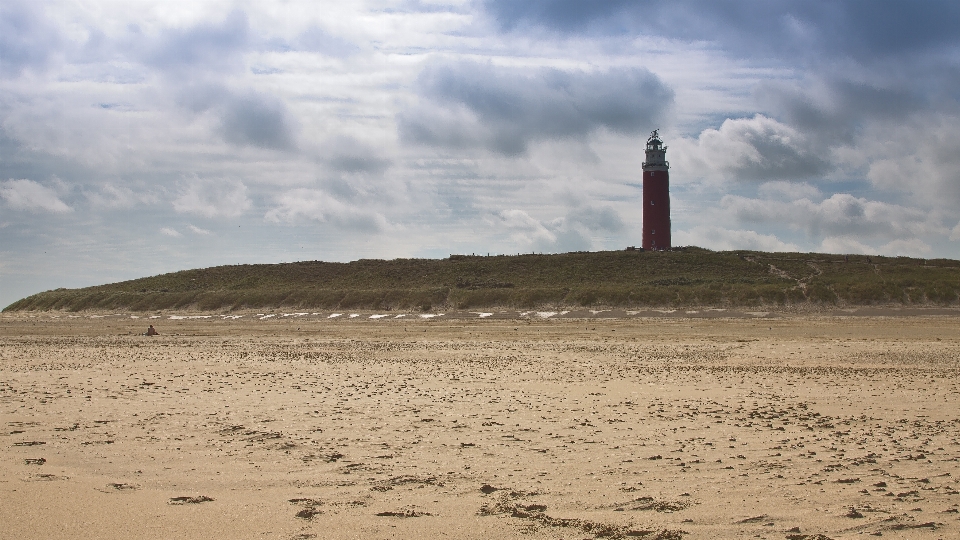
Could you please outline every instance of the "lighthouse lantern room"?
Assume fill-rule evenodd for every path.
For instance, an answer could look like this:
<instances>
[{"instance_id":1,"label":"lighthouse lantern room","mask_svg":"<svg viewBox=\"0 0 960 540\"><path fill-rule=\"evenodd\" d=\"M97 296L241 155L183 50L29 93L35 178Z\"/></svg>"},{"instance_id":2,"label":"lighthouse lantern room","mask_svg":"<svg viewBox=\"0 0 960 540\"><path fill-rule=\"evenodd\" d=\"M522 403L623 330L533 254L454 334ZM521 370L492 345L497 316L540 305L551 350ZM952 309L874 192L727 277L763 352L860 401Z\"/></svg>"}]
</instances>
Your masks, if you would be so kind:
<instances>
[{"instance_id":1,"label":"lighthouse lantern room","mask_svg":"<svg viewBox=\"0 0 960 540\"><path fill-rule=\"evenodd\" d=\"M646 142L645 159L642 166L643 174L642 246L644 250L663 250L671 248L671 234L669 184L669 164L664 157L667 148L659 137L658 130L654 130Z\"/></svg>"}]
</instances>

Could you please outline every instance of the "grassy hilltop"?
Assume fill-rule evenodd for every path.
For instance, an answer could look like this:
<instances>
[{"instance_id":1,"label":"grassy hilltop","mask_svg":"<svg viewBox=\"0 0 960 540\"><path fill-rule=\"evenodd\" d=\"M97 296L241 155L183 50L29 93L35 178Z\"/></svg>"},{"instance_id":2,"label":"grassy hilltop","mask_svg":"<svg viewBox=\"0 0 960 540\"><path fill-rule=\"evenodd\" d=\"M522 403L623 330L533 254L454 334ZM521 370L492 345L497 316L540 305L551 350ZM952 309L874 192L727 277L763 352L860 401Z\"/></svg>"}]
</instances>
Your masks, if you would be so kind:
<instances>
[{"instance_id":1,"label":"grassy hilltop","mask_svg":"<svg viewBox=\"0 0 960 540\"><path fill-rule=\"evenodd\" d=\"M453 255L446 259L360 260L348 263L312 262L226 266L182 271L106 285L41 292L13 303L2 311L37 310L110 310L149 311L165 309L191 309L209 311L270 308L405 310L472 309L498 307L531 308L542 306L591 307L626 307L836 305L904 304L909 305L957 305L960 293L960 260L739 251L716 252L694 247L668 252L584 252L550 255L485 256Z\"/></svg>"}]
</instances>

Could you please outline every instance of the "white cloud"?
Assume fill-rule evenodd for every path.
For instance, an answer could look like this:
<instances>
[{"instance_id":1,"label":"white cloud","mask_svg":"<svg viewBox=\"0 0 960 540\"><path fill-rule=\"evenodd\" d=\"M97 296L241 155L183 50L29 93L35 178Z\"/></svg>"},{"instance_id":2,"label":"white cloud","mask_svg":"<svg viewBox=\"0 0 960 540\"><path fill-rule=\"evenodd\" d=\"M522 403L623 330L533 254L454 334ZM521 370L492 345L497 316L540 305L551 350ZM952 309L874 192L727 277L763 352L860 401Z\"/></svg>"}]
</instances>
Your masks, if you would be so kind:
<instances>
[{"instance_id":1,"label":"white cloud","mask_svg":"<svg viewBox=\"0 0 960 540\"><path fill-rule=\"evenodd\" d=\"M593 249L596 243L595 237L622 231L625 225L619 214L610 206L598 206L579 204L567 209L565 216L544 220L538 220L522 209L509 209L494 213L486 219L491 226L505 230L513 244L522 250L531 250L541 252L555 252L576 251Z\"/></svg>"},{"instance_id":2,"label":"white cloud","mask_svg":"<svg viewBox=\"0 0 960 540\"><path fill-rule=\"evenodd\" d=\"M182 234L174 229L167 227L163 227L159 229L159 233L172 237L176 238L182 236Z\"/></svg>"},{"instance_id":3,"label":"white cloud","mask_svg":"<svg viewBox=\"0 0 960 540\"><path fill-rule=\"evenodd\" d=\"M580 201L580 203L569 212L565 218L565 222L572 226L581 227L590 231L596 231L619 232L625 228L625 224L618 212L612 207L608 205L594 205Z\"/></svg>"},{"instance_id":4,"label":"white cloud","mask_svg":"<svg viewBox=\"0 0 960 540\"><path fill-rule=\"evenodd\" d=\"M334 171L346 173L381 173L391 165L390 160L383 155L384 149L370 144L354 137L345 135L329 139L324 142L319 152L323 159Z\"/></svg>"},{"instance_id":5,"label":"white cloud","mask_svg":"<svg viewBox=\"0 0 960 540\"><path fill-rule=\"evenodd\" d=\"M194 177L193 179L186 181L179 195L173 202L173 207L177 212L194 214L209 218L218 217L236 217L241 215L253 205L247 195L247 188L241 181L232 179L203 179Z\"/></svg>"},{"instance_id":6,"label":"white cloud","mask_svg":"<svg viewBox=\"0 0 960 540\"><path fill-rule=\"evenodd\" d=\"M345 203L320 190L305 188L300 188L284 192L276 198L276 206L265 214L266 221L294 223L302 219L311 220L334 225L341 228L363 232L380 232L388 229L388 223L382 215L374 211Z\"/></svg>"},{"instance_id":7,"label":"white cloud","mask_svg":"<svg viewBox=\"0 0 960 540\"><path fill-rule=\"evenodd\" d=\"M850 236L830 236L823 239L819 248L820 252L839 254L870 254L874 255L878 254L878 250L861 242L855 238Z\"/></svg>"},{"instance_id":8,"label":"white cloud","mask_svg":"<svg viewBox=\"0 0 960 540\"><path fill-rule=\"evenodd\" d=\"M760 114L750 118L725 119L719 129L708 128L702 131L696 139L680 139L672 143L670 151L672 162L681 174L702 177L719 177L724 179L757 181L770 180L787 180L821 176L829 170L831 157L826 149L816 146L797 129Z\"/></svg>"},{"instance_id":9,"label":"white cloud","mask_svg":"<svg viewBox=\"0 0 960 540\"><path fill-rule=\"evenodd\" d=\"M956 241L960 240L960 222L958 222L958 223L951 231L949 237L950 240Z\"/></svg>"},{"instance_id":10,"label":"white cloud","mask_svg":"<svg viewBox=\"0 0 960 540\"><path fill-rule=\"evenodd\" d=\"M861 198L849 194L838 193L818 203L805 198L791 201L783 201L764 199L753 199L740 196L728 195L721 198L720 207L740 221L764 224L770 226L786 226L806 231L810 235L877 237L900 237L924 234L946 234L946 230L936 217L925 210Z\"/></svg>"},{"instance_id":11,"label":"white cloud","mask_svg":"<svg viewBox=\"0 0 960 540\"><path fill-rule=\"evenodd\" d=\"M62 201L54 190L28 179L12 179L0 183L0 197L12 208L18 210L44 211L58 213L69 212L73 210Z\"/></svg>"},{"instance_id":12,"label":"white cloud","mask_svg":"<svg viewBox=\"0 0 960 540\"><path fill-rule=\"evenodd\" d=\"M878 248L863 243L855 237L849 236L832 236L824 239L820 246L819 251L828 253L843 254L855 254L923 257L929 254L932 250L931 246L917 238L899 239L888 242Z\"/></svg>"},{"instance_id":13,"label":"white cloud","mask_svg":"<svg viewBox=\"0 0 960 540\"><path fill-rule=\"evenodd\" d=\"M960 113L952 114L915 114L909 122L894 124L877 124L866 132L859 147L850 159L853 165L866 166L868 170L866 176L874 186L886 190L911 194L913 198L931 206L955 211L960 205Z\"/></svg>"},{"instance_id":14,"label":"white cloud","mask_svg":"<svg viewBox=\"0 0 960 540\"><path fill-rule=\"evenodd\" d=\"M234 90L219 84L201 84L185 85L177 90L177 101L185 111L199 115L208 114L214 125L210 127L221 136L224 141L239 147L256 147L272 150L293 150L294 140L298 127L288 110L285 102L276 97L248 90L244 91Z\"/></svg>"},{"instance_id":15,"label":"white cloud","mask_svg":"<svg viewBox=\"0 0 960 540\"><path fill-rule=\"evenodd\" d=\"M758 188L758 192L762 197L774 199L794 200L801 199L818 199L822 198L822 194L819 188L815 186L805 182L771 181L763 184Z\"/></svg>"},{"instance_id":16,"label":"white cloud","mask_svg":"<svg viewBox=\"0 0 960 540\"><path fill-rule=\"evenodd\" d=\"M155 193L143 190L135 190L126 186L111 184L102 184L98 189L84 192L84 194L93 206L103 208L130 208L139 204L149 204L157 202L158 199Z\"/></svg>"},{"instance_id":17,"label":"white cloud","mask_svg":"<svg viewBox=\"0 0 960 540\"><path fill-rule=\"evenodd\" d=\"M510 209L499 212L495 216L498 225L508 230L512 241L518 245L530 247L536 245L549 245L557 243L557 235L538 220L529 215L526 211L515 209Z\"/></svg>"},{"instance_id":18,"label":"white cloud","mask_svg":"<svg viewBox=\"0 0 960 540\"><path fill-rule=\"evenodd\" d=\"M881 254L895 256L902 256L923 257L928 255L932 250L931 246L921 240L916 238L910 239L900 239L892 241L882 246L879 250Z\"/></svg>"},{"instance_id":19,"label":"white cloud","mask_svg":"<svg viewBox=\"0 0 960 540\"><path fill-rule=\"evenodd\" d=\"M212 231L201 228L191 224L187 226L192 232L198 235L204 236L213 235Z\"/></svg>"},{"instance_id":20,"label":"white cloud","mask_svg":"<svg viewBox=\"0 0 960 540\"><path fill-rule=\"evenodd\" d=\"M774 235L768 234L763 234L750 230L736 230L728 229L717 226L697 226L685 231L674 231L673 236L673 244L679 246L690 245L723 251L740 249L775 252L796 252L802 250L798 245L782 241Z\"/></svg>"}]
</instances>

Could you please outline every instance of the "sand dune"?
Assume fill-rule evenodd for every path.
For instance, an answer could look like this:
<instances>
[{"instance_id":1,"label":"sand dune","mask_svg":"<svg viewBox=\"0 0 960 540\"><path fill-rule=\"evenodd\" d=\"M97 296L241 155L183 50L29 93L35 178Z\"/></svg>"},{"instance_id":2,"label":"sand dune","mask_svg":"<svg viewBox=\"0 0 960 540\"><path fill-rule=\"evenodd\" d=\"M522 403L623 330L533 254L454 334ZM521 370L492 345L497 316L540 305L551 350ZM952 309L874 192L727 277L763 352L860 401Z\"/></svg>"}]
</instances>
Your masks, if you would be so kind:
<instances>
[{"instance_id":1,"label":"sand dune","mask_svg":"<svg viewBox=\"0 0 960 540\"><path fill-rule=\"evenodd\" d=\"M535 314L522 320L473 315L473 319L336 317L327 313L276 317L147 319L3 316L0 328L0 538L436 538L850 538L868 535L924 539L960 537L960 318L953 316L903 317L653 318L577 319ZM149 320L162 335L140 336Z\"/></svg>"}]
</instances>

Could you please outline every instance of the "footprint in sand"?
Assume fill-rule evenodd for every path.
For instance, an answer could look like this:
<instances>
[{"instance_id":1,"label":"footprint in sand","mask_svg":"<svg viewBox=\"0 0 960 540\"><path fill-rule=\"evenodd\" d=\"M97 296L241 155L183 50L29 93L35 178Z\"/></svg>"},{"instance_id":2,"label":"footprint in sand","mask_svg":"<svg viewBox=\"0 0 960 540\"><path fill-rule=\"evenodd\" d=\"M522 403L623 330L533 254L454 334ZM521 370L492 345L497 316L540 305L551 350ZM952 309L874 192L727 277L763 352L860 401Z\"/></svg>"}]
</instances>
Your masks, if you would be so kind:
<instances>
[{"instance_id":1,"label":"footprint in sand","mask_svg":"<svg viewBox=\"0 0 960 540\"><path fill-rule=\"evenodd\" d=\"M376 513L375 516L386 517L411 518L427 516L432 516L433 514L426 512L417 510L414 508L409 508L396 511L385 511Z\"/></svg>"},{"instance_id":2,"label":"footprint in sand","mask_svg":"<svg viewBox=\"0 0 960 540\"><path fill-rule=\"evenodd\" d=\"M59 475L41 473L32 475L24 479L24 481L51 481L68 480L69 478L65 476L57 476Z\"/></svg>"},{"instance_id":3,"label":"footprint in sand","mask_svg":"<svg viewBox=\"0 0 960 540\"><path fill-rule=\"evenodd\" d=\"M104 493L132 492L138 490L139 486L131 484L123 483L109 483L102 489L98 488L97 491Z\"/></svg>"},{"instance_id":4,"label":"footprint in sand","mask_svg":"<svg viewBox=\"0 0 960 540\"><path fill-rule=\"evenodd\" d=\"M216 499L203 495L198 496L183 496L170 498L168 504L173 505L198 504L201 503L214 501Z\"/></svg>"},{"instance_id":5,"label":"footprint in sand","mask_svg":"<svg viewBox=\"0 0 960 540\"><path fill-rule=\"evenodd\" d=\"M323 511L318 508L324 503L321 500L308 498L296 498L288 500L291 503L303 507L303 508L296 513L295 517L310 521L314 516L323 514Z\"/></svg>"}]
</instances>

